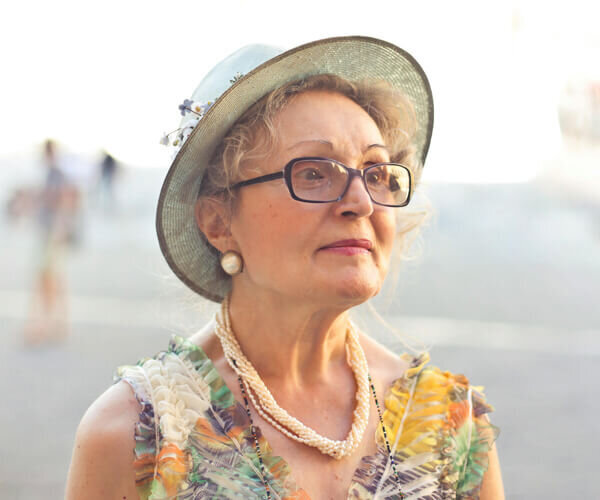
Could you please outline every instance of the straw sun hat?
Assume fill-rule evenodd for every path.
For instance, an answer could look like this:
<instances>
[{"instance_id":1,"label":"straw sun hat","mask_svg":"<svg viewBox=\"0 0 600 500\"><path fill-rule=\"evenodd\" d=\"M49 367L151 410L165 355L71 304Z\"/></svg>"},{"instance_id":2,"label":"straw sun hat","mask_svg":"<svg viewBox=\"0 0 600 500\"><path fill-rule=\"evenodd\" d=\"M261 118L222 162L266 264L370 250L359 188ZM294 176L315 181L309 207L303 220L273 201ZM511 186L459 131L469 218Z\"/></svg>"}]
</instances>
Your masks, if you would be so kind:
<instances>
[{"instance_id":1,"label":"straw sun hat","mask_svg":"<svg viewBox=\"0 0 600 500\"><path fill-rule=\"evenodd\" d=\"M423 164L429 147L433 124L433 102L430 88L426 75L412 56L400 48L379 39L357 36L348 36L315 41L284 52L273 47L258 45L244 47L223 60L207 74L191 97L179 107L184 117L175 137L171 142L165 135L164 142L179 148L161 189L157 210L156 225L160 247L171 269L192 290L213 301L220 302L231 288L231 278L220 267L220 253L209 243L196 225L194 208L204 173L217 147L229 130L248 108L268 93L284 84L317 74L333 74L350 81L369 79L386 81L405 95L413 104L418 126L413 142L418 157Z\"/></svg>"}]
</instances>

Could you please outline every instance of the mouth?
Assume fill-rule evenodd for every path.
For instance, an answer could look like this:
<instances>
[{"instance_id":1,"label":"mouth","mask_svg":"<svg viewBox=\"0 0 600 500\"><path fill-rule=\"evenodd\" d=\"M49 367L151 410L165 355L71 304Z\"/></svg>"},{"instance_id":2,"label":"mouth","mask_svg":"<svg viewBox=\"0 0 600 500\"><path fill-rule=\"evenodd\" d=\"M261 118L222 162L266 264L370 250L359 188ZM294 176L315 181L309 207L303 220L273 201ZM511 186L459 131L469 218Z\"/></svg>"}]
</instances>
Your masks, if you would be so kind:
<instances>
[{"instance_id":1,"label":"mouth","mask_svg":"<svg viewBox=\"0 0 600 500\"><path fill-rule=\"evenodd\" d=\"M367 239L349 239L337 241L320 248L319 250L345 255L370 254L372 250L373 245L371 241Z\"/></svg>"}]
</instances>

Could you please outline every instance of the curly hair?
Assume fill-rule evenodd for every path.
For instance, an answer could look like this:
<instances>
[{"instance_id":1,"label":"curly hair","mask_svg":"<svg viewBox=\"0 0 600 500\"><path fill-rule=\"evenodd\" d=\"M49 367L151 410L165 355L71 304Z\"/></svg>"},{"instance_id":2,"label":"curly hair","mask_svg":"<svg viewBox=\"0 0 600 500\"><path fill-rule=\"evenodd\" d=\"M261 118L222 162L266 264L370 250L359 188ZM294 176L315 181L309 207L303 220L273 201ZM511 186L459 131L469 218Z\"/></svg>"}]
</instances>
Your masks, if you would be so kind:
<instances>
[{"instance_id":1,"label":"curly hair","mask_svg":"<svg viewBox=\"0 0 600 500\"><path fill-rule=\"evenodd\" d=\"M351 82L334 75L324 74L311 76L301 80L288 83L270 92L248 109L230 130L217 149L205 174L200 192L201 196L227 191L230 186L241 178L242 166L250 160L264 157L275 146L277 139L277 131L274 125L274 118L294 96L312 90L335 92L351 99L367 112L377 125L391 154L391 161L402 163L410 168L416 182L420 178L421 166L417 164L411 140L416 130L416 118L411 103L401 94L385 82Z\"/></svg>"}]
</instances>

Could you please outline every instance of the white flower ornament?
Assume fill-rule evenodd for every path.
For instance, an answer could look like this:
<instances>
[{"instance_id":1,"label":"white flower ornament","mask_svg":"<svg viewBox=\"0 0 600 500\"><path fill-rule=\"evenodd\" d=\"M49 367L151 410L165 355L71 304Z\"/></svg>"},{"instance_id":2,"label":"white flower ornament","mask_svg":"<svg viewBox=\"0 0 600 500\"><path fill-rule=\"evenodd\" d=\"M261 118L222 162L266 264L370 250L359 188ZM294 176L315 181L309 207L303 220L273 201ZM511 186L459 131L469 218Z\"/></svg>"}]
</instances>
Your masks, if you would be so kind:
<instances>
[{"instance_id":1,"label":"white flower ornament","mask_svg":"<svg viewBox=\"0 0 600 500\"><path fill-rule=\"evenodd\" d=\"M169 133L165 133L160 140L160 144L167 146L171 146L175 148L173 157L176 155L193 130L209 109L213 105L214 101L203 102L193 101L189 99L185 99L183 103L178 107L182 116L193 115L190 119L185 122L181 127Z\"/></svg>"},{"instance_id":2,"label":"white flower ornament","mask_svg":"<svg viewBox=\"0 0 600 500\"><path fill-rule=\"evenodd\" d=\"M181 127L171 132L163 134L160 140L160 144L167 146L172 146L174 149L173 157L178 153L182 146L199 122L214 103L216 99L210 100L206 102L197 101L190 99L186 99L178 107L182 117L185 121L182 123ZM231 86L243 77L243 73L236 72L233 77L229 79L229 85ZM190 119L186 120L187 115L191 115Z\"/></svg>"}]
</instances>

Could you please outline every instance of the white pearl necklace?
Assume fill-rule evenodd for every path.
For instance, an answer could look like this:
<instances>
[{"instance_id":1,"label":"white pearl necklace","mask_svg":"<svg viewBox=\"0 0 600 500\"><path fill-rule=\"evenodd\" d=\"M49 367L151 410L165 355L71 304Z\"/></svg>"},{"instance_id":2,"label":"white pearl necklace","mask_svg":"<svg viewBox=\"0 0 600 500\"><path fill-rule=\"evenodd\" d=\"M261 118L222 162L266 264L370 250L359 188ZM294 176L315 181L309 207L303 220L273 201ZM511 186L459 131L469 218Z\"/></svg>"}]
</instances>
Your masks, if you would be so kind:
<instances>
[{"instance_id":1,"label":"white pearl necklace","mask_svg":"<svg viewBox=\"0 0 600 500\"><path fill-rule=\"evenodd\" d=\"M346 339L346 345L350 354L350 366L353 371L357 386L356 404L352 426L347 438L342 441L330 439L321 435L292 416L279 406L250 362L244 355L231 327L229 308L229 297L225 297L220 310L217 314L215 333L220 340L226 359L231 367L241 379L252 402L260 415L286 436L296 441L315 448L323 453L338 459L351 455L361 442L368 423L370 406L368 366L365 355L360 345L357 333L350 321Z\"/></svg>"}]
</instances>

